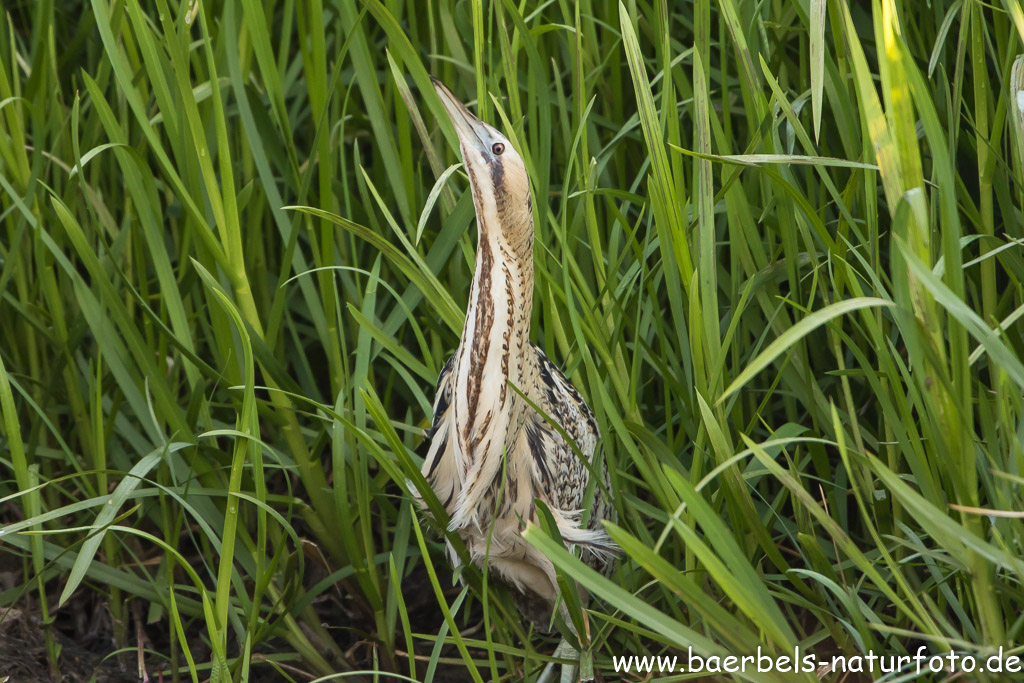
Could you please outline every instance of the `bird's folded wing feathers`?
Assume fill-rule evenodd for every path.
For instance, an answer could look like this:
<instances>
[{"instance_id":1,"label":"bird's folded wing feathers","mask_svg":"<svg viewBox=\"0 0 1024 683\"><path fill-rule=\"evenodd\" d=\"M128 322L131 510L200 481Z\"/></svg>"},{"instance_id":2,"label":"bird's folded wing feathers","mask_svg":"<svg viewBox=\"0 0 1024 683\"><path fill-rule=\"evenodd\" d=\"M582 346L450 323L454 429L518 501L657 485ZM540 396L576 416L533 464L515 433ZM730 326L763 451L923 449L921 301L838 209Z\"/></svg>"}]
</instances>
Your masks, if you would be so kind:
<instances>
[{"instance_id":1,"label":"bird's folded wing feathers","mask_svg":"<svg viewBox=\"0 0 1024 683\"><path fill-rule=\"evenodd\" d=\"M455 458L445 454L453 445L449 438L449 423L452 418L451 402L452 398L452 380L455 357L453 354L445 364L440 373L435 391L432 425L426 435L431 441L429 450L422 469L422 473L437 495L442 505L447 508L454 496L458 477Z\"/></svg>"},{"instance_id":2,"label":"bird's folded wing feathers","mask_svg":"<svg viewBox=\"0 0 1024 683\"><path fill-rule=\"evenodd\" d=\"M613 550L614 546L599 523L611 510L601 491L595 491L589 522L581 528L581 514L600 436L596 421L588 405L565 376L540 349L534 346L537 380L525 393L538 410L528 410L525 435L532 461L537 494L550 505L555 516L563 518L564 523L559 524L564 539L569 542ZM606 480L605 468L602 464L594 473L601 481ZM577 446L578 454L563 436L562 431ZM561 432L550 423L549 419L561 428Z\"/></svg>"}]
</instances>

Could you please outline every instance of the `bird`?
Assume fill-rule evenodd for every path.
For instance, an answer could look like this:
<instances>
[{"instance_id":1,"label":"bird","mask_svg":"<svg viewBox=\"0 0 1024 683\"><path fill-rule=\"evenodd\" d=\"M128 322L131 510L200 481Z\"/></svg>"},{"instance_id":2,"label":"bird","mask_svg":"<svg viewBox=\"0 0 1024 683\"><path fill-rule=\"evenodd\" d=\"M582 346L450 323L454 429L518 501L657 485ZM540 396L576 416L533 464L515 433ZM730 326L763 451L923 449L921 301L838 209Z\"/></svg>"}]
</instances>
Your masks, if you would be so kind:
<instances>
[{"instance_id":1,"label":"bird","mask_svg":"<svg viewBox=\"0 0 1024 683\"><path fill-rule=\"evenodd\" d=\"M478 242L466 317L457 349L442 368L436 386L428 449L421 472L450 516L448 529L462 537L471 560L482 568L487 567L512 588L520 613L539 627L550 616L559 594L553 563L521 535L529 522L538 523L537 498L548 506L563 540L589 566L609 576L619 551L601 522L615 519L607 465L594 459L601 437L593 412L566 376L530 339L534 281L534 228L530 182L524 160L506 136L474 115L440 80L430 79L456 132L475 207ZM584 516L585 494L592 476L600 477L588 515ZM447 543L452 564L459 563L451 543Z\"/></svg>"}]
</instances>

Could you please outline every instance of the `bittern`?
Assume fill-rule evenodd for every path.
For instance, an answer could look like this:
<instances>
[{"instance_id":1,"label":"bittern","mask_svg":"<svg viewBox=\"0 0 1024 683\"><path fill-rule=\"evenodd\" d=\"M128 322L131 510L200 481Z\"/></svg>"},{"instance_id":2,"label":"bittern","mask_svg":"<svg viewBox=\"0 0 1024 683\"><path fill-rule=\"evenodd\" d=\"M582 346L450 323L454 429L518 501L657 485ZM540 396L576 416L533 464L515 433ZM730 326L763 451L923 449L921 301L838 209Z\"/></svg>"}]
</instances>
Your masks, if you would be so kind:
<instances>
[{"instance_id":1,"label":"bittern","mask_svg":"<svg viewBox=\"0 0 1024 683\"><path fill-rule=\"evenodd\" d=\"M534 230L530 183L524 161L505 135L472 114L439 80L431 79L456 130L475 205L478 239L475 267L465 321L459 345L442 370L437 384L428 454L422 472L451 517L449 529L460 534L474 563L488 566L522 595L517 601L527 617L538 623L546 605L548 615L559 594L552 562L521 537L527 521L537 522L536 498L548 505L566 545L579 547L581 560L599 570L610 572L617 548L600 524L615 514L606 496L608 478L607 467L593 462L600 435L592 410L562 372L530 340L534 279ZM596 486L587 521L582 524L585 493L592 473L603 479L604 487ZM545 415L561 428L554 429ZM561 434L575 442L576 450Z\"/></svg>"}]
</instances>

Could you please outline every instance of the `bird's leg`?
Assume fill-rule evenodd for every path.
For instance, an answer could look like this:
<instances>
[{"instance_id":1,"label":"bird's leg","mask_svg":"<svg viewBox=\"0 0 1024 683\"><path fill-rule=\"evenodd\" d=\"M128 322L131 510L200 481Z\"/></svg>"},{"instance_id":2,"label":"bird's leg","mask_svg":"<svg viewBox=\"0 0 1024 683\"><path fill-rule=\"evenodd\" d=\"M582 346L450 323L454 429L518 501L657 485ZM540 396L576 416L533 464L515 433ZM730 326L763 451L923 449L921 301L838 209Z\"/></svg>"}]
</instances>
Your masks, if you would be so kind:
<instances>
[{"instance_id":1,"label":"bird's leg","mask_svg":"<svg viewBox=\"0 0 1024 683\"><path fill-rule=\"evenodd\" d=\"M553 683L556 679L556 670L559 683L573 683L577 680L576 675L577 665L572 663L564 663L550 662L546 667L538 679L538 683ZM579 661L579 654L566 638L562 638L552 656L556 658Z\"/></svg>"},{"instance_id":2,"label":"bird's leg","mask_svg":"<svg viewBox=\"0 0 1024 683\"><path fill-rule=\"evenodd\" d=\"M547 665L537 683L552 683L555 679L557 669L559 683L588 683L595 680L595 672L593 662L593 654L589 647L585 647L567 613L564 602L559 605L556 621L561 622L559 630L568 630L579 645L575 647L564 634L552 656L556 658L575 662L558 664L554 661ZM589 641L589 626L587 626L588 634Z\"/></svg>"}]
</instances>

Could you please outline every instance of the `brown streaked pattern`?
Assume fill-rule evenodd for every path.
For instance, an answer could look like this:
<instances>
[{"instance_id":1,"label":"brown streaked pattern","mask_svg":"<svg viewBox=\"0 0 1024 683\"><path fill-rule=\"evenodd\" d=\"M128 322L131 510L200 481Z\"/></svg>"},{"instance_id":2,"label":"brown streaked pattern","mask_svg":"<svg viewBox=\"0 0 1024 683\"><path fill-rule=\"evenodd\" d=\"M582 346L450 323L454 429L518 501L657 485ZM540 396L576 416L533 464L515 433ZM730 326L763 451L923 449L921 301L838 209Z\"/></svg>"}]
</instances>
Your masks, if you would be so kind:
<instances>
[{"instance_id":1,"label":"brown streaked pattern","mask_svg":"<svg viewBox=\"0 0 1024 683\"><path fill-rule=\"evenodd\" d=\"M478 409L485 367L488 357L489 345L481 342L489 339L494 325L494 307L491 297L491 281L494 264L493 254L488 248L479 249L477 263L477 281L476 288L478 300L475 306L475 325L473 331L473 337L467 345L465 341L465 331L463 354L469 357L469 370L467 382L468 411L473 416ZM472 423L468 423L462 426L463 441L469 442ZM472 459L474 452L467 455Z\"/></svg>"}]
</instances>

